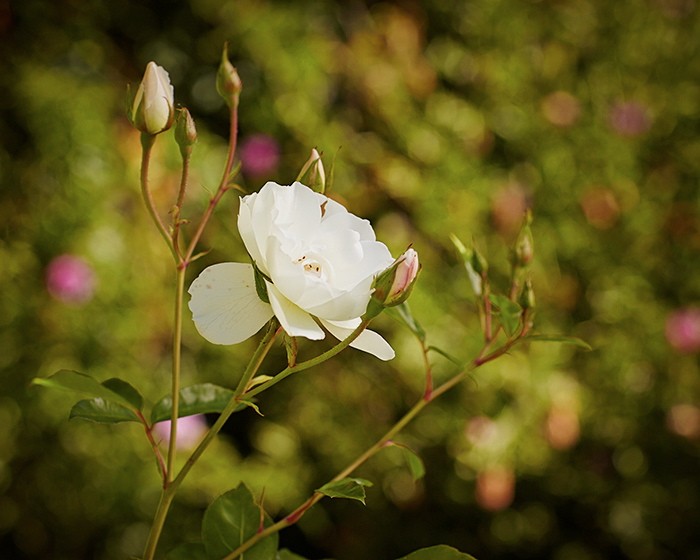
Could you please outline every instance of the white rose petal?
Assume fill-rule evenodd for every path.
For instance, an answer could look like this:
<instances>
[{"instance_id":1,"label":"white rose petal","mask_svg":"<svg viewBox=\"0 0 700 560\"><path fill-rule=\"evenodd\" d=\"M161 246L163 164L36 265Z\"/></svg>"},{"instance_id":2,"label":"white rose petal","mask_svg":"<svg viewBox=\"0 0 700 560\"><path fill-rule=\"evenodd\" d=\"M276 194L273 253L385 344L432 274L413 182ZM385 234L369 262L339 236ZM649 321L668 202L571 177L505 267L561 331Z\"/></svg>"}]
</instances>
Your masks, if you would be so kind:
<instances>
[{"instance_id":1,"label":"white rose petal","mask_svg":"<svg viewBox=\"0 0 700 560\"><path fill-rule=\"evenodd\" d=\"M241 198L237 224L244 244L256 267L266 276L270 304L259 307L259 320L273 313L288 334L316 340L326 337L324 331L317 323L318 319L338 339L345 339L360 322L369 302L375 276L391 265L394 260L386 246L377 240L369 222L350 213L340 204L298 182L286 187L269 181L259 192ZM381 336L371 331L365 331L350 345L388 361L394 356L393 350ZM228 328L223 318L210 319L216 339L237 340L256 325L263 326L258 320L244 320L244 326L236 326L237 334L226 337L219 329ZM227 315L234 313L241 316L250 312L234 309L238 306L251 302L243 296L244 290L239 288L236 303L229 299ZM248 291L254 290L254 278L250 272ZM208 313L213 313L216 306L206 308ZM194 307L205 308L203 302ZM205 330L198 324L201 333Z\"/></svg>"},{"instance_id":2,"label":"white rose petal","mask_svg":"<svg viewBox=\"0 0 700 560\"><path fill-rule=\"evenodd\" d=\"M281 325L290 336L300 336L314 340L319 340L325 338L325 334L322 329L318 326L310 315L290 301L279 292L274 285L268 283L268 294L272 308Z\"/></svg>"},{"instance_id":3,"label":"white rose petal","mask_svg":"<svg viewBox=\"0 0 700 560\"><path fill-rule=\"evenodd\" d=\"M198 331L207 340L216 344L235 344L244 340L255 334L273 315L272 307L260 299L256 292L253 266L248 264L238 263L220 263L207 268L197 277L188 290L191 296L189 307L193 314L193 320Z\"/></svg>"},{"instance_id":4,"label":"white rose petal","mask_svg":"<svg viewBox=\"0 0 700 560\"><path fill-rule=\"evenodd\" d=\"M370 330L364 330L349 346L369 353L384 361L392 360L395 356L395 352L386 340L377 333ZM322 321L323 326L334 336L341 341L348 337L360 323L360 318L354 321L336 322Z\"/></svg>"}]
</instances>

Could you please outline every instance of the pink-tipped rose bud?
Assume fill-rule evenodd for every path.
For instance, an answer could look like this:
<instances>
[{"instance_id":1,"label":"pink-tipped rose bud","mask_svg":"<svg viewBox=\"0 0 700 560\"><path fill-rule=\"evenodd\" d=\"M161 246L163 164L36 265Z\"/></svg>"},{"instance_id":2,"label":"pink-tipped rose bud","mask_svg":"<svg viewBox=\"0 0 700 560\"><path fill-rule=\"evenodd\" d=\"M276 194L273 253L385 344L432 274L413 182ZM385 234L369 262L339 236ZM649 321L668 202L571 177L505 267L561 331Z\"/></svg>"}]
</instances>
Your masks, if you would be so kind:
<instances>
[{"instance_id":1,"label":"pink-tipped rose bud","mask_svg":"<svg viewBox=\"0 0 700 560\"><path fill-rule=\"evenodd\" d=\"M417 252L410 247L398 260L393 282L386 299L385 298L384 306L392 306L397 305L406 300L412 288L420 268L418 256Z\"/></svg>"},{"instance_id":2,"label":"pink-tipped rose bud","mask_svg":"<svg viewBox=\"0 0 700 560\"><path fill-rule=\"evenodd\" d=\"M410 247L386 269L374 279L372 295L365 316L371 318L381 313L384 308L399 305L408 298L415 282L420 266L417 252Z\"/></svg>"},{"instance_id":3,"label":"pink-tipped rose bud","mask_svg":"<svg viewBox=\"0 0 700 560\"><path fill-rule=\"evenodd\" d=\"M133 125L142 132L153 135L163 132L171 127L175 116L174 101L174 90L171 84L168 72L163 68L151 61L147 66L142 80L130 104L129 111L129 118Z\"/></svg>"}]
</instances>

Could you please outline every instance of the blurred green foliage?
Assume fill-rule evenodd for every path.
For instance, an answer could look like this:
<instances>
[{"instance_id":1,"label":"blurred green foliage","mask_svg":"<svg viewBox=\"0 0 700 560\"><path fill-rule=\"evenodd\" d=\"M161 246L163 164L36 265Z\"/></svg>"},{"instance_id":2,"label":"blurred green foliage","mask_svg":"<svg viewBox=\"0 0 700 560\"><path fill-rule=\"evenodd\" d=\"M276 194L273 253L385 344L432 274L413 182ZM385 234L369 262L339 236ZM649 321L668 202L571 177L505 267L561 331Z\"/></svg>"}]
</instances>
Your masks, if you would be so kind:
<instances>
[{"instance_id":1,"label":"blurred green foliage","mask_svg":"<svg viewBox=\"0 0 700 560\"><path fill-rule=\"evenodd\" d=\"M267 179L290 183L314 146L336 161L333 195L371 223L395 255L413 242L424 268L410 303L432 343L466 360L480 348L478 323L466 275L448 237L474 238L490 262L497 283L507 276L507 251L527 207L533 209L538 332L577 335L595 347L589 354L553 344L533 344L477 371L471 380L428 407L400 439L423 457L428 475L414 484L400 449L387 449L357 474L373 481L365 508L353 502L325 500L281 537L281 544L312 558L394 558L426 545L446 543L481 558L547 558L562 560L691 558L699 555L700 378L697 350L680 352L664 338L664 322L674 310L700 303L700 10L694 0L622 0L369 2L230 0L88 2L27 0L0 4L1 89L0 124L0 280L0 558L115 559L140 554L158 496L158 474L141 430L133 426L105 426L67 420L72 396L28 386L31 378L69 367L102 379L121 376L154 402L168 392L172 274L168 254L142 207L138 190L139 140L122 113L125 83L137 83L149 59L169 69L178 101L190 109L200 131L186 211L193 217L206 203L224 161L226 111L214 88L216 67L225 41L243 80L240 140L262 132L280 143L281 164L265 176L242 176L244 187L254 191ZM386 365L356 351L279 385L259 401L264 419L250 411L239 413L187 482L166 526L165 545L197 536L202 511L212 499L244 479L275 516L289 511L368 446L421 394L421 355L409 332L386 316L375 324L397 349L398 358ZM185 324L184 383L209 382L234 386L255 341L232 347L212 347ZM46 271L56 255L77 255L95 271L94 295L78 303L47 292ZM237 207L233 196L224 200L203 242L213 250L192 269L245 256L233 221ZM153 182L160 208L167 212L178 180L178 150L170 137L159 140ZM284 348L275 349L267 366L272 374L285 362ZM447 377L452 366L436 356L436 376Z\"/></svg>"}]
</instances>

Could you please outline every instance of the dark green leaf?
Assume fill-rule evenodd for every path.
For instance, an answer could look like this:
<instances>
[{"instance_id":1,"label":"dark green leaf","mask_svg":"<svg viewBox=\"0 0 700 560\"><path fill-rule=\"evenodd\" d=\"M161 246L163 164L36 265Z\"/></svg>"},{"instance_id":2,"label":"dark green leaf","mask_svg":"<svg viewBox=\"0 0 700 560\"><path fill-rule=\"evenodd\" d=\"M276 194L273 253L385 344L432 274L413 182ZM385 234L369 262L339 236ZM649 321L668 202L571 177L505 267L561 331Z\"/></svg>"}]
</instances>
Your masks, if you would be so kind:
<instances>
[{"instance_id":1,"label":"dark green leaf","mask_svg":"<svg viewBox=\"0 0 700 560\"><path fill-rule=\"evenodd\" d=\"M269 297L267 288L266 279L269 281L263 273L258 269L257 265L253 261L254 274L255 286L258 297L265 303L269 303Z\"/></svg>"},{"instance_id":2,"label":"dark green leaf","mask_svg":"<svg viewBox=\"0 0 700 560\"><path fill-rule=\"evenodd\" d=\"M215 413L223 411L234 395L232 390L208 383L184 387L179 393L180 397L177 417L181 417L205 413ZM151 413L151 422L155 423L166 420L171 419L172 400L169 394L156 403ZM238 411L246 405L240 405Z\"/></svg>"},{"instance_id":3,"label":"dark green leaf","mask_svg":"<svg viewBox=\"0 0 700 560\"><path fill-rule=\"evenodd\" d=\"M207 554L203 544L199 543L187 543L178 546L166 554L166 560L208 560Z\"/></svg>"},{"instance_id":4,"label":"dark green leaf","mask_svg":"<svg viewBox=\"0 0 700 560\"><path fill-rule=\"evenodd\" d=\"M476 560L473 556L463 553L454 548L444 545L439 545L421 549L399 559L400 560Z\"/></svg>"},{"instance_id":5,"label":"dark green leaf","mask_svg":"<svg viewBox=\"0 0 700 560\"><path fill-rule=\"evenodd\" d=\"M519 325L522 312L521 306L506 297L498 294L491 294L489 298L492 304L496 307L497 313L504 330L508 336L512 336L516 331Z\"/></svg>"},{"instance_id":6,"label":"dark green leaf","mask_svg":"<svg viewBox=\"0 0 700 560\"><path fill-rule=\"evenodd\" d=\"M202 526L202 537L208 558L212 560L219 560L227 555L257 533L260 527L261 517L260 508L256 505L249 489L241 483L236 489L227 492L218 498L209 506L204 515ZM275 532L261 541L244 553L245 560L276 560L278 536ZM265 526L269 525L269 519L265 518Z\"/></svg>"},{"instance_id":7,"label":"dark green leaf","mask_svg":"<svg viewBox=\"0 0 700 560\"><path fill-rule=\"evenodd\" d=\"M115 402L129 408L135 408L131 401L120 394L100 383L92 377L75 371L67 370L61 370L47 378L35 378L33 381L34 384L71 391L91 397L96 397Z\"/></svg>"},{"instance_id":8,"label":"dark green leaf","mask_svg":"<svg viewBox=\"0 0 700 560\"><path fill-rule=\"evenodd\" d=\"M573 345L588 351L592 351L592 347L587 343L581 339L574 337L551 335L529 335L524 338L525 341L540 342L552 342Z\"/></svg>"},{"instance_id":9,"label":"dark green leaf","mask_svg":"<svg viewBox=\"0 0 700 560\"><path fill-rule=\"evenodd\" d=\"M332 498L342 498L358 500L364 504L366 495L365 491L365 487L371 487L372 483L367 480L359 478L346 478L341 480L329 483L316 490L316 491Z\"/></svg>"},{"instance_id":10,"label":"dark green leaf","mask_svg":"<svg viewBox=\"0 0 700 560\"><path fill-rule=\"evenodd\" d=\"M73 406L70 412L70 418L80 418L91 421L101 423L117 423L130 421L135 422L142 422L134 411L112 401L107 400L99 398L81 400Z\"/></svg>"},{"instance_id":11,"label":"dark green leaf","mask_svg":"<svg viewBox=\"0 0 700 560\"><path fill-rule=\"evenodd\" d=\"M124 398L137 410L142 410L143 406L143 398L138 390L128 383L118 378L110 378L101 383L102 385Z\"/></svg>"}]
</instances>

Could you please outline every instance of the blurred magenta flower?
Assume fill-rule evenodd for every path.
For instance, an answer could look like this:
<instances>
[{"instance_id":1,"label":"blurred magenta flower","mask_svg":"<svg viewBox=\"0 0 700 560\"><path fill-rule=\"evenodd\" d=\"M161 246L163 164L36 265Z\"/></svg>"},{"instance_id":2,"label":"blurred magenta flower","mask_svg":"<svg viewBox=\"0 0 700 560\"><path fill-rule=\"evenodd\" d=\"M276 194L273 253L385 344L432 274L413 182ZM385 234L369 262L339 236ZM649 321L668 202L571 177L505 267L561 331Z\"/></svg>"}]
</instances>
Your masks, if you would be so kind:
<instances>
[{"instance_id":1,"label":"blurred magenta flower","mask_svg":"<svg viewBox=\"0 0 700 560\"><path fill-rule=\"evenodd\" d=\"M243 141L240 150L240 156L242 168L245 174L255 176L259 176L268 175L276 171L280 158L279 145L275 139L265 134L257 134L249 137Z\"/></svg>"},{"instance_id":2,"label":"blurred magenta flower","mask_svg":"<svg viewBox=\"0 0 700 560\"><path fill-rule=\"evenodd\" d=\"M688 353L692 353L700 351L700 308L694 307L680 309L675 311L669 315L666 321L665 330L666 339L673 348L681 352Z\"/></svg>"},{"instance_id":3,"label":"blurred magenta flower","mask_svg":"<svg viewBox=\"0 0 700 560\"><path fill-rule=\"evenodd\" d=\"M64 254L53 259L46 268L46 284L48 292L56 299L66 303L84 304L92 298L95 288L95 275L90 265L80 258L72 255Z\"/></svg>"},{"instance_id":4,"label":"blurred magenta flower","mask_svg":"<svg viewBox=\"0 0 700 560\"><path fill-rule=\"evenodd\" d=\"M179 418L177 425L177 448L186 450L194 448L208 429L204 415L198 415L187 416ZM154 424L154 432L166 445L169 443L170 429L171 422L168 420Z\"/></svg>"},{"instance_id":5,"label":"blurred magenta flower","mask_svg":"<svg viewBox=\"0 0 700 560\"><path fill-rule=\"evenodd\" d=\"M648 131L651 126L651 120L646 107L640 103L635 101L617 102L610 110L608 116L609 124L614 131L623 136L631 137L638 136Z\"/></svg>"}]
</instances>

